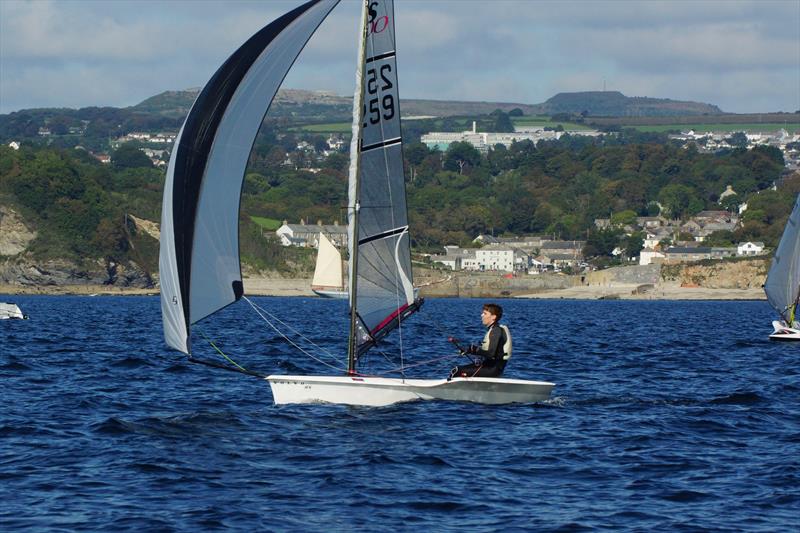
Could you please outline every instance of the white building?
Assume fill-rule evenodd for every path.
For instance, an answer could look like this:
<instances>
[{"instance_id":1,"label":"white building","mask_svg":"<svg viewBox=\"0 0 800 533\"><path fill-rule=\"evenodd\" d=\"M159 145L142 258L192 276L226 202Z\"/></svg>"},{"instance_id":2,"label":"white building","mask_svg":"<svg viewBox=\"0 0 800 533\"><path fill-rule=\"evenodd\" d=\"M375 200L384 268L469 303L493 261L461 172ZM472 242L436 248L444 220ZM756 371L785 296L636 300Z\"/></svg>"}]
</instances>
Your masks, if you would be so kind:
<instances>
[{"instance_id":1,"label":"white building","mask_svg":"<svg viewBox=\"0 0 800 533\"><path fill-rule=\"evenodd\" d=\"M514 132L501 133L477 132L475 121L471 131L455 132L431 132L421 136L421 142L431 149L447 150L450 144L457 142L467 142L482 152L486 152L491 148L498 144L509 147L515 142L529 140L535 143L541 140L558 140L565 132L571 135L600 136L601 132L593 130L580 130L563 132L547 131L541 128L529 129L521 129Z\"/></svg>"},{"instance_id":2,"label":"white building","mask_svg":"<svg viewBox=\"0 0 800 533\"><path fill-rule=\"evenodd\" d=\"M478 265L478 269L484 271L497 271L514 272L515 257L514 249L510 247L501 245L489 245L476 250L475 254Z\"/></svg>"},{"instance_id":3,"label":"white building","mask_svg":"<svg viewBox=\"0 0 800 533\"><path fill-rule=\"evenodd\" d=\"M640 251L639 260L639 265L648 265L654 263L659 262L665 258L665 254L659 251L652 249L645 248Z\"/></svg>"},{"instance_id":4,"label":"white building","mask_svg":"<svg viewBox=\"0 0 800 533\"><path fill-rule=\"evenodd\" d=\"M751 242L746 242L737 244L737 256L754 255L758 255L762 253L764 249L764 242Z\"/></svg>"},{"instance_id":5,"label":"white building","mask_svg":"<svg viewBox=\"0 0 800 533\"><path fill-rule=\"evenodd\" d=\"M341 226L337 223L330 225L323 225L320 220L316 225L307 224L302 219L299 224L289 224L286 220L281 227L276 230L276 234L280 240L283 246L312 247L318 248L319 234L322 233L326 235L336 247L342 248L346 248L347 244L347 226Z\"/></svg>"}]
</instances>

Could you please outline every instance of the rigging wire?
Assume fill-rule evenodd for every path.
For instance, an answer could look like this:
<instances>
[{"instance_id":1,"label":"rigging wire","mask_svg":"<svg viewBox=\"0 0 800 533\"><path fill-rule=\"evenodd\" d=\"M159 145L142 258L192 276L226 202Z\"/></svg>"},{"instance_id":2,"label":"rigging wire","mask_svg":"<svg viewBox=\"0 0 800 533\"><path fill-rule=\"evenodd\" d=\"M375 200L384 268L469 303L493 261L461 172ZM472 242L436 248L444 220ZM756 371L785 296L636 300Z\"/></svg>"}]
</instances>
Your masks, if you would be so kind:
<instances>
[{"instance_id":1,"label":"rigging wire","mask_svg":"<svg viewBox=\"0 0 800 533\"><path fill-rule=\"evenodd\" d=\"M330 357L335 357L329 351L318 345L266 310L257 305L244 295L242 298L247 301L260 317L279 335L290 344L301 352L319 363L338 371L347 371L343 368L329 363L315 356L293 341L287 336L277 327L273 323L265 314L270 316L274 321L287 328L304 340Z\"/></svg>"}]
</instances>

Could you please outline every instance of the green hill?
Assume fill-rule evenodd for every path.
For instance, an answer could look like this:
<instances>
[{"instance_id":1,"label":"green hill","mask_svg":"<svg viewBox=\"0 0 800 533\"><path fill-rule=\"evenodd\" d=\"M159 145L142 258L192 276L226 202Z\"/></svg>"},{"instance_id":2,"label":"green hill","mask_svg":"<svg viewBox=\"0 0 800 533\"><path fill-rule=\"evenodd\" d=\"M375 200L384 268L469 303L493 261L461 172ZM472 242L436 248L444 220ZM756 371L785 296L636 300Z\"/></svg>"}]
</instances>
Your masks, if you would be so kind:
<instances>
[{"instance_id":1,"label":"green hill","mask_svg":"<svg viewBox=\"0 0 800 533\"><path fill-rule=\"evenodd\" d=\"M542 113L551 115L560 113L579 114L594 116L633 117L712 115L722 114L721 110L716 106L709 104L685 101L644 97L628 97L617 91L586 91L588 92L558 93L540 105Z\"/></svg>"}]
</instances>

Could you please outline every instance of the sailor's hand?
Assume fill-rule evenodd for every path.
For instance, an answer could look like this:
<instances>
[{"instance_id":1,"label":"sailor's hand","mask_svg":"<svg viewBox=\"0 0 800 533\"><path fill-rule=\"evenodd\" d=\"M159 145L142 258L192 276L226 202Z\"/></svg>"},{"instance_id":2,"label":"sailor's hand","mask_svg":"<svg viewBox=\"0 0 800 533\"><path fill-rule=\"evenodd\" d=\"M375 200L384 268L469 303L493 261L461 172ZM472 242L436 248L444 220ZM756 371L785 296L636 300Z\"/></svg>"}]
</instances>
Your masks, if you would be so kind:
<instances>
[{"instance_id":1,"label":"sailor's hand","mask_svg":"<svg viewBox=\"0 0 800 533\"><path fill-rule=\"evenodd\" d=\"M478 349L477 345L471 344L468 349L468 353L471 354L476 354Z\"/></svg>"}]
</instances>

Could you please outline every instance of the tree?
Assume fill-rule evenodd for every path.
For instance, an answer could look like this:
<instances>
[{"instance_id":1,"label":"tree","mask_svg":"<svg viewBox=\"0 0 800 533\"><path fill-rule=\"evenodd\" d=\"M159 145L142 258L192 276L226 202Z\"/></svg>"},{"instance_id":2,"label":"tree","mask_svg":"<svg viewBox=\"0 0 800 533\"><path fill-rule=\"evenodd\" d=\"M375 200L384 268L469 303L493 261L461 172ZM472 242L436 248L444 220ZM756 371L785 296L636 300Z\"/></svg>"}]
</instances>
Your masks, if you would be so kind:
<instances>
[{"instance_id":1,"label":"tree","mask_svg":"<svg viewBox=\"0 0 800 533\"><path fill-rule=\"evenodd\" d=\"M583 251L585 257L611 256L613 250L617 247L620 234L618 230L612 229L594 230L589 232Z\"/></svg>"},{"instance_id":2,"label":"tree","mask_svg":"<svg viewBox=\"0 0 800 533\"><path fill-rule=\"evenodd\" d=\"M639 255L639 254L644 247L644 240L641 232L635 232L630 235L627 235L622 238L620 242L624 254L628 259L632 259Z\"/></svg>"},{"instance_id":3,"label":"tree","mask_svg":"<svg viewBox=\"0 0 800 533\"><path fill-rule=\"evenodd\" d=\"M635 211L629 210L625 210L612 215L610 220L612 225L618 226L622 226L634 224L636 221L637 215Z\"/></svg>"},{"instance_id":4,"label":"tree","mask_svg":"<svg viewBox=\"0 0 800 533\"><path fill-rule=\"evenodd\" d=\"M455 142L450 144L446 153L444 165L445 170L456 171L460 174L471 167L477 166L481 160L481 153L469 143L465 142Z\"/></svg>"},{"instance_id":5,"label":"tree","mask_svg":"<svg viewBox=\"0 0 800 533\"><path fill-rule=\"evenodd\" d=\"M743 148L747 146L748 142L747 137L745 133L740 131L734 133L729 137L724 140L729 144L734 147L741 147Z\"/></svg>"},{"instance_id":6,"label":"tree","mask_svg":"<svg viewBox=\"0 0 800 533\"><path fill-rule=\"evenodd\" d=\"M491 114L494 116L494 122L491 127L494 132L514 132L515 130L513 123L509 116L509 115L498 109Z\"/></svg>"},{"instance_id":7,"label":"tree","mask_svg":"<svg viewBox=\"0 0 800 533\"><path fill-rule=\"evenodd\" d=\"M153 164L149 157L140 150L137 145L130 143L124 143L112 154L111 161L112 165L115 169L136 168L152 168Z\"/></svg>"},{"instance_id":8,"label":"tree","mask_svg":"<svg viewBox=\"0 0 800 533\"><path fill-rule=\"evenodd\" d=\"M671 184L664 187L660 192L658 196L660 204L664 207L673 218L683 218L689 211L690 203L695 196L694 191L685 185L677 184Z\"/></svg>"}]
</instances>

